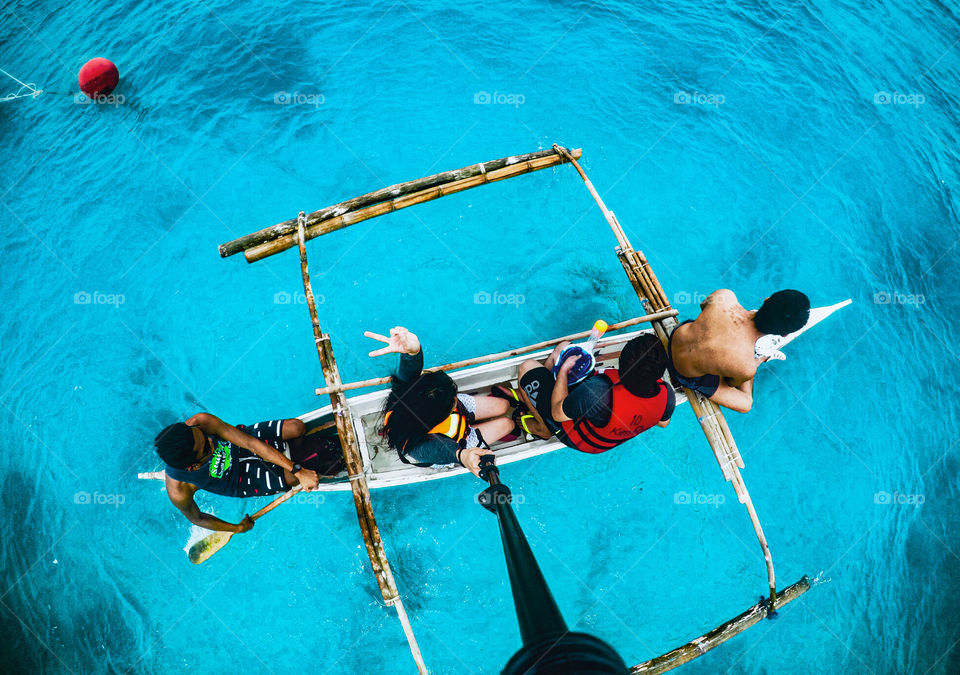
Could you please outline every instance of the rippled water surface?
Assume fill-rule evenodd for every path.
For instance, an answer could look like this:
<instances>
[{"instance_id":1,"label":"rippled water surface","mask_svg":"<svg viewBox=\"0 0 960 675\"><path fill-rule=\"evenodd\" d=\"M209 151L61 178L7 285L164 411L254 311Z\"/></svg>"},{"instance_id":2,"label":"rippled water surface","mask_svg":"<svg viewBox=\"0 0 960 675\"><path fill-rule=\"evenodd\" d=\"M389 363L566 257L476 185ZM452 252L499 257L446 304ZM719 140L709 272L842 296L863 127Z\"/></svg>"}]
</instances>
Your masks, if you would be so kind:
<instances>
[{"instance_id":1,"label":"rippled water surface","mask_svg":"<svg viewBox=\"0 0 960 675\"><path fill-rule=\"evenodd\" d=\"M954 2L595 3L549 2L385 3L362 7L320 2L216 2L195 3L9 2L0 11L0 67L47 90L39 99L0 103L0 293L0 416L7 436L0 457L0 654L5 672L400 672L413 670L402 632L373 583L349 494L282 507L200 567L182 553L191 529L155 483L136 480L137 471L157 469L150 442L162 425L206 409L235 424L303 413L321 404L312 391L322 382L293 251L254 265L216 254L220 242L385 185L557 143L584 149L583 165L684 316L693 319L704 294L728 286L750 307L779 287L801 288L819 305L852 297L855 304L790 347L790 359L761 369L752 413L728 416L746 462L745 477L770 541L781 587L807 574L818 580L811 592L766 622L684 668L691 673L950 673L960 671L960 525L957 429L958 199L958 5ZM419 332L433 365L533 342L641 312L613 251L614 240L573 169L561 167L491 185L358 225L309 244L314 284L345 378L383 376L394 362L369 359L362 332L403 324ZM518 515L569 624L611 642L631 665L679 645L744 610L764 591L767 575L749 520L721 475L689 408L670 425L599 457L564 451L504 469L503 478L523 500ZM377 518L426 661L434 673L497 672L520 644L495 520L473 502L480 482L464 477L374 493ZM76 72L93 56L109 56L122 71L114 106L75 103ZM230 520L255 507L210 497L200 505ZM517 302L476 304L477 293L512 295Z\"/></svg>"}]
</instances>

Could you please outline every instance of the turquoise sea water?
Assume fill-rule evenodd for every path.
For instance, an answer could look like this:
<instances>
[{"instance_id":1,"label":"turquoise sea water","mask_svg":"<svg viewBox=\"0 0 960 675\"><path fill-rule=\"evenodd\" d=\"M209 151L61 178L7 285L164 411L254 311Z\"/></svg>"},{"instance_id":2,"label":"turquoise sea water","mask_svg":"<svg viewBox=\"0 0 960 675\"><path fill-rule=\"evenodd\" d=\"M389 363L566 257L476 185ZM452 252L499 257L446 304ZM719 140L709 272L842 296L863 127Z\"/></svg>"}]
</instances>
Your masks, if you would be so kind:
<instances>
[{"instance_id":1,"label":"turquoise sea water","mask_svg":"<svg viewBox=\"0 0 960 675\"><path fill-rule=\"evenodd\" d=\"M402 2L347 8L338 3L6 3L0 13L0 67L51 92L35 100L0 103L0 292L0 416L6 436L0 459L0 660L3 672L281 672L380 673L413 671L399 623L379 600L348 494L285 505L202 566L191 566L182 550L190 529L157 484L136 480L136 473L157 468L150 442L160 427L204 409L237 424L302 413L320 405L312 390L322 382L293 251L254 265L216 254L222 241L394 182L559 143L584 149L583 165L636 246L645 252L682 317L694 318L700 297L719 287L733 288L748 307L782 286L803 289L817 305L853 297L854 305L789 348L790 359L761 369L752 413L727 416L746 461L744 476L768 535L781 587L807 573L818 580L812 591L768 621L685 667L689 673L952 673L960 669L960 525L957 429L958 199L958 5L954 2L768 3ZM613 252L614 240L573 169L562 167L484 187L349 228L309 244L315 290L345 378L383 376L394 362L369 359L363 332L404 324L421 335L431 365L526 344L641 312ZM569 625L610 641L631 665L675 647L742 611L764 591L767 576L747 515L722 477L688 407L670 425L599 457L564 451L503 469L503 478L523 500L518 515ZM495 520L473 502L480 482L463 477L374 493L378 522L427 664L434 673L497 672L520 644ZM109 56L122 72L115 105L76 104L76 72L93 56ZM211 497L200 504L230 520L257 508ZM477 293L514 295L517 303L476 304Z\"/></svg>"}]
</instances>

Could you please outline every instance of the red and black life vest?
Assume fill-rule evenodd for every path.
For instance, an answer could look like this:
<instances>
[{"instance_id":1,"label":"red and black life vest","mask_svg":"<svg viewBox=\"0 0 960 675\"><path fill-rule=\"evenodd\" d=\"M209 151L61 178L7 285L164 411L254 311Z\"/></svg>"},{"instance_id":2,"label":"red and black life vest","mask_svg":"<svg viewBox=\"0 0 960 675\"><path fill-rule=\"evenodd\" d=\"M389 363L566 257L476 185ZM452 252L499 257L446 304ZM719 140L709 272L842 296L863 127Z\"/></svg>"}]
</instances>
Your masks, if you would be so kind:
<instances>
[{"instance_id":1,"label":"red and black life vest","mask_svg":"<svg viewBox=\"0 0 960 675\"><path fill-rule=\"evenodd\" d=\"M600 373L612 382L612 413L606 425L598 427L591 423L586 415L576 420L563 421L561 425L567 444L583 452L595 454L605 452L656 425L666 410L669 395L666 386L662 380L657 380L660 388L656 396L649 398L638 397L629 392L621 382L617 369L607 369Z\"/></svg>"}]
</instances>

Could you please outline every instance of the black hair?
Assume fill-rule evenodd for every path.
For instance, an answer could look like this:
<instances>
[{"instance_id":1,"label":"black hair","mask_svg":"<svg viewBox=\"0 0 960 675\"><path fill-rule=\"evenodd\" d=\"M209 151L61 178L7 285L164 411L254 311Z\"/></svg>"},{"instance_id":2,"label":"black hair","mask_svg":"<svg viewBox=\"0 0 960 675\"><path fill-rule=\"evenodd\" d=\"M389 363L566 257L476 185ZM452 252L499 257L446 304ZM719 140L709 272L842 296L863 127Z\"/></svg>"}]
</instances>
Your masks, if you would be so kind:
<instances>
[{"instance_id":1,"label":"black hair","mask_svg":"<svg viewBox=\"0 0 960 675\"><path fill-rule=\"evenodd\" d=\"M181 422L167 426L157 435L154 441L155 448L158 454L169 467L179 469L185 469L196 462L196 456L194 450L195 439L192 428Z\"/></svg>"},{"instance_id":2,"label":"black hair","mask_svg":"<svg viewBox=\"0 0 960 675\"><path fill-rule=\"evenodd\" d=\"M623 347L618 364L618 371L621 382L630 393L642 397L651 397L656 395L659 388L658 381L663 375L667 367L667 354L660 340L653 333L646 333L630 340Z\"/></svg>"},{"instance_id":3,"label":"black hair","mask_svg":"<svg viewBox=\"0 0 960 675\"><path fill-rule=\"evenodd\" d=\"M456 383L443 371L423 373L409 382L402 382L394 378L393 385L384 408L384 421L382 428L391 447L402 452L415 446L426 437L430 430L448 417L453 409L458 391ZM388 412L390 419L385 419Z\"/></svg>"},{"instance_id":4,"label":"black hair","mask_svg":"<svg viewBox=\"0 0 960 675\"><path fill-rule=\"evenodd\" d=\"M810 303L808 297L802 292L787 289L778 291L767 298L754 316L754 324L758 331L765 334L786 335L802 328L806 323L809 317Z\"/></svg>"}]
</instances>

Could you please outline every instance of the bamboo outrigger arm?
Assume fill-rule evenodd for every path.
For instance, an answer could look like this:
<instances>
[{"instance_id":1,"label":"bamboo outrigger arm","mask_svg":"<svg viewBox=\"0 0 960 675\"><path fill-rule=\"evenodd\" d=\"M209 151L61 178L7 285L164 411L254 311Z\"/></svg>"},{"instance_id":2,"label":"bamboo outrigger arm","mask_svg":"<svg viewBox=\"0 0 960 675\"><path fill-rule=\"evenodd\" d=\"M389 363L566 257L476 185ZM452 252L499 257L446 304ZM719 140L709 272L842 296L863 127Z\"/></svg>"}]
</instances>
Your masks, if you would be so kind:
<instances>
[{"instance_id":1,"label":"bamboo outrigger arm","mask_svg":"<svg viewBox=\"0 0 960 675\"><path fill-rule=\"evenodd\" d=\"M581 157L582 149L564 150L565 154L551 149L502 158L386 187L311 213L305 217L304 239L311 239L365 220L478 186L554 166L567 161L567 157ZM247 261L251 263L291 248L297 244L298 219L291 219L223 244L219 248L222 258L243 251Z\"/></svg>"},{"instance_id":2,"label":"bamboo outrigger arm","mask_svg":"<svg viewBox=\"0 0 960 675\"><path fill-rule=\"evenodd\" d=\"M634 666L629 671L631 675L651 675L665 672L684 664L694 659L751 627L770 614L769 603L764 597L761 601L739 615L705 634L667 653ZM799 581L780 592L777 597L777 606L782 607L810 589L810 579L805 575Z\"/></svg>"},{"instance_id":3,"label":"bamboo outrigger arm","mask_svg":"<svg viewBox=\"0 0 960 675\"><path fill-rule=\"evenodd\" d=\"M733 485L739 501L745 505L762 549L767 569L769 591L768 600L771 612L776 609L778 600L772 556L756 511L739 470L744 466L734 440L722 412L717 405L697 392L684 388L685 392L720 466L726 480ZM648 262L642 253L633 249L614 213L609 210L575 158L559 145L553 145L554 149L565 157L575 168L601 210L618 242L617 255L639 299L657 312L670 309L670 304L663 289ZM653 323L654 328L666 348L670 334L678 322L673 316Z\"/></svg>"},{"instance_id":4,"label":"bamboo outrigger arm","mask_svg":"<svg viewBox=\"0 0 960 675\"><path fill-rule=\"evenodd\" d=\"M361 530L371 564L385 603L395 607L419 673L426 675L427 670L409 620L397 589L373 512L369 489L364 476L362 461L354 428L350 418L348 401L341 390L330 395L332 406L336 413L335 419ZM320 326L308 270L305 243L305 214L301 212L298 218L297 238L299 247L303 283L319 358L326 382L338 386L342 383L328 334L322 333Z\"/></svg>"}]
</instances>

